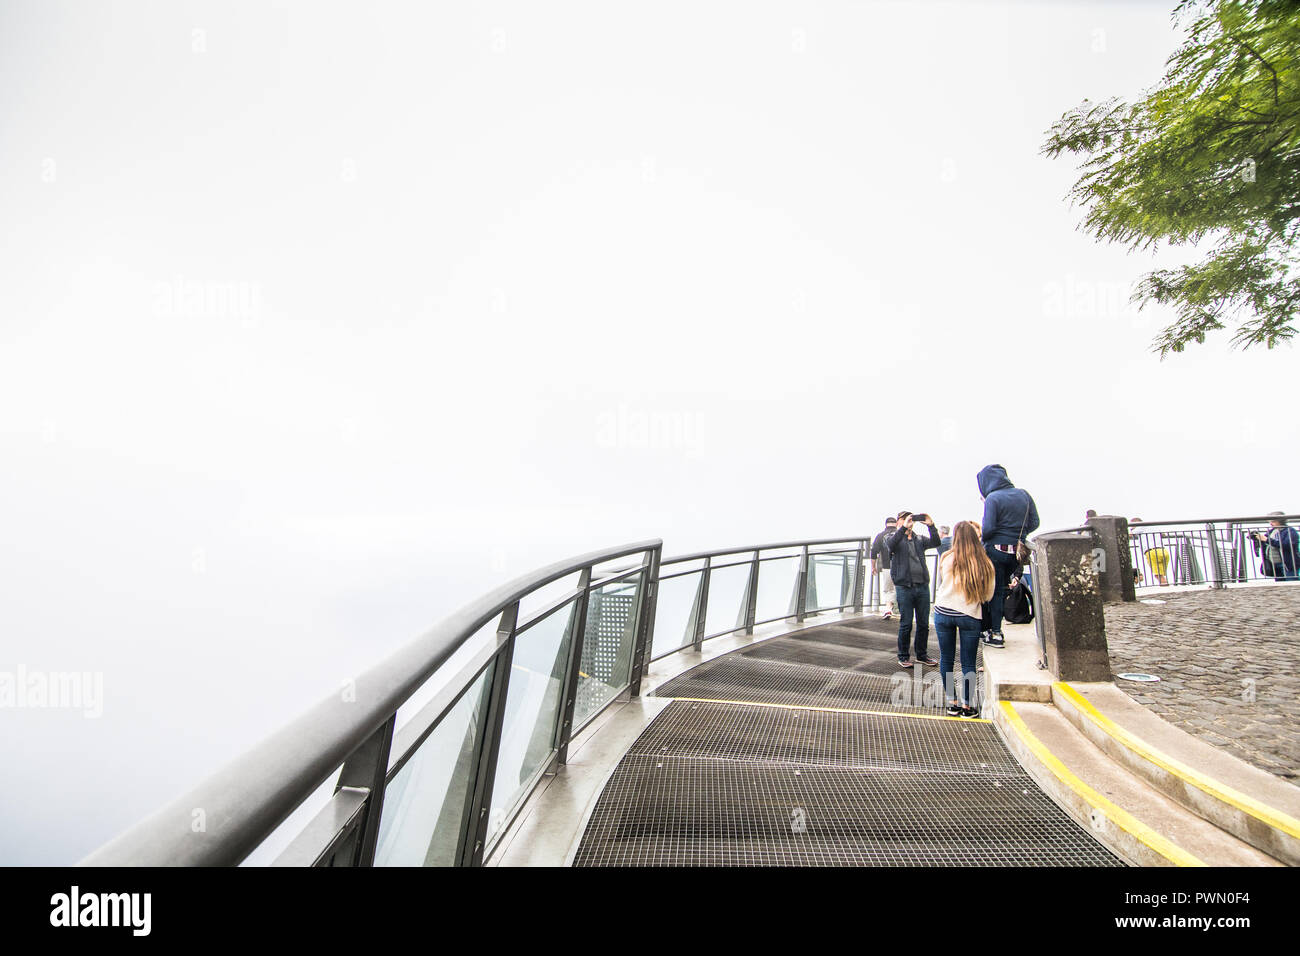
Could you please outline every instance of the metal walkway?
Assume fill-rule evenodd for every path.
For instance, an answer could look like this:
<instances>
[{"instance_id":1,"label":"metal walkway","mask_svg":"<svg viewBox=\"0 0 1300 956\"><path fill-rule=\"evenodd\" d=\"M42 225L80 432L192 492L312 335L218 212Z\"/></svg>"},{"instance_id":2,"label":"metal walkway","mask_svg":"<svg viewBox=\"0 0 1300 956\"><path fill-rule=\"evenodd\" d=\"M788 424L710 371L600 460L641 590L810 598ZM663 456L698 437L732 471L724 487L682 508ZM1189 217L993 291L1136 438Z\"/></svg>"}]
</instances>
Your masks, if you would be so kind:
<instances>
[{"instance_id":1,"label":"metal walkway","mask_svg":"<svg viewBox=\"0 0 1300 956\"><path fill-rule=\"evenodd\" d=\"M1069 819L1034 783L1002 743L991 722L944 717L937 673L911 675L896 666L896 623L866 620L816 627L747 647L709 661L660 686L655 695L677 697L648 727L620 762L597 802L574 860L577 866L726 865L1117 866L1122 862Z\"/></svg>"}]
</instances>

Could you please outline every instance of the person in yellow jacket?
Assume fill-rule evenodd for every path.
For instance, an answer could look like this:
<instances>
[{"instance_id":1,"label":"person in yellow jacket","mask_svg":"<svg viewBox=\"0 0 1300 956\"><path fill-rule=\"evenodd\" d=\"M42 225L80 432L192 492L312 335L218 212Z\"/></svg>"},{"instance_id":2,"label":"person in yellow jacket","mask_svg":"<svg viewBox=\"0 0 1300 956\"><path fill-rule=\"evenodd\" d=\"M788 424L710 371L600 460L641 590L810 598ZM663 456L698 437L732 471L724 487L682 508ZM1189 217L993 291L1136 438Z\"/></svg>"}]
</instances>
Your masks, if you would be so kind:
<instances>
[{"instance_id":1,"label":"person in yellow jacket","mask_svg":"<svg viewBox=\"0 0 1300 956\"><path fill-rule=\"evenodd\" d=\"M1159 534L1154 536L1155 544L1143 552L1152 573L1160 586L1168 586L1167 572L1170 560L1169 551L1163 547ZM1141 522L1140 517L1131 519L1130 524Z\"/></svg>"}]
</instances>

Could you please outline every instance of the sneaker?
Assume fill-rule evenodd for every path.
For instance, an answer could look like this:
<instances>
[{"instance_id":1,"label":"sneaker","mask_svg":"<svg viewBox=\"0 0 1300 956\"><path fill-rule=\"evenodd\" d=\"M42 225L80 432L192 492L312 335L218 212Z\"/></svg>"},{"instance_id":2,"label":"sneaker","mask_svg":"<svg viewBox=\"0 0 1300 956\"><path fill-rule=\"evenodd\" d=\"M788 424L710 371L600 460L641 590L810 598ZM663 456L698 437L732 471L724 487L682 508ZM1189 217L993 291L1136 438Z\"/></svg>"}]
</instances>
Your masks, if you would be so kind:
<instances>
[{"instance_id":1,"label":"sneaker","mask_svg":"<svg viewBox=\"0 0 1300 956\"><path fill-rule=\"evenodd\" d=\"M938 666L940 661L928 656L916 658L922 665L931 666Z\"/></svg>"},{"instance_id":2,"label":"sneaker","mask_svg":"<svg viewBox=\"0 0 1300 956\"><path fill-rule=\"evenodd\" d=\"M959 717L970 719L979 717L980 713L980 709L975 707L965 706L960 708Z\"/></svg>"},{"instance_id":3,"label":"sneaker","mask_svg":"<svg viewBox=\"0 0 1300 956\"><path fill-rule=\"evenodd\" d=\"M910 669L913 665L913 661L909 658L907 659L899 659L899 666L905 669Z\"/></svg>"},{"instance_id":4,"label":"sneaker","mask_svg":"<svg viewBox=\"0 0 1300 956\"><path fill-rule=\"evenodd\" d=\"M881 620L890 620L892 617L892 612L886 609L881 615Z\"/></svg>"},{"instance_id":5,"label":"sneaker","mask_svg":"<svg viewBox=\"0 0 1300 956\"><path fill-rule=\"evenodd\" d=\"M999 633L992 633L984 638L983 642L985 646L993 648L1003 648L1005 645L1005 640L1003 635Z\"/></svg>"},{"instance_id":6,"label":"sneaker","mask_svg":"<svg viewBox=\"0 0 1300 956\"><path fill-rule=\"evenodd\" d=\"M957 717L961 716L964 708L956 702L953 702L947 705L946 714L950 717Z\"/></svg>"}]
</instances>

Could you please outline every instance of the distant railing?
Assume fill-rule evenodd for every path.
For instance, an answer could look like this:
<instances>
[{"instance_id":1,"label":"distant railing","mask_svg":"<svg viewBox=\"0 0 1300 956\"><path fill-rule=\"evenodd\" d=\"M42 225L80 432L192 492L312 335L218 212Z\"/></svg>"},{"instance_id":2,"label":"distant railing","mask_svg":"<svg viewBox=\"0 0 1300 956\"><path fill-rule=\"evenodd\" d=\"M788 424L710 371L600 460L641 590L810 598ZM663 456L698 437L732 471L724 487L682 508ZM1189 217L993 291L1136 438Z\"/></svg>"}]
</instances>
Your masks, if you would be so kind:
<instances>
[{"instance_id":1,"label":"distant railing","mask_svg":"<svg viewBox=\"0 0 1300 956\"><path fill-rule=\"evenodd\" d=\"M864 608L865 570L870 537L761 545L686 555L664 560L659 571L651 659L658 659L688 647L700 648L705 640L737 632L752 633L756 626L790 618L800 621L817 612Z\"/></svg>"},{"instance_id":2,"label":"distant railing","mask_svg":"<svg viewBox=\"0 0 1300 956\"><path fill-rule=\"evenodd\" d=\"M1216 588L1259 581L1273 581L1281 578L1263 572L1263 546L1252 539L1251 534L1270 531L1269 522L1278 516L1265 516L1133 522L1128 525L1135 584L1138 589L1168 586L1205 586ZM1288 522L1300 519L1297 515L1285 515Z\"/></svg>"},{"instance_id":3,"label":"distant railing","mask_svg":"<svg viewBox=\"0 0 1300 956\"><path fill-rule=\"evenodd\" d=\"M637 696L647 662L723 635L820 612L863 609L869 536L724 549L661 560L662 541L653 540L597 551L540 569L488 593L341 689L193 790L91 854L82 865L234 865L275 846L275 865L336 866L409 865L478 866L484 862L543 777L565 763L572 738L620 695ZM312 797L334 781L314 816L300 820Z\"/></svg>"}]
</instances>

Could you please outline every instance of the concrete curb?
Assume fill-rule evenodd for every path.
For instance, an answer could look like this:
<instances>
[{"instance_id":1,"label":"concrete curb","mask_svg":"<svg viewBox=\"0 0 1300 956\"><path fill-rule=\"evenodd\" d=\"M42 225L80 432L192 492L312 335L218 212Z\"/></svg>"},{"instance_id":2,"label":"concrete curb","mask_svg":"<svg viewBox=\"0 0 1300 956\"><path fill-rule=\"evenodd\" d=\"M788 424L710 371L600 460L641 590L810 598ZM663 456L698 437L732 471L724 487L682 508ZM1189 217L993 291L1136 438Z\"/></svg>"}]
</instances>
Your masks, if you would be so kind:
<instances>
[{"instance_id":1,"label":"concrete curb","mask_svg":"<svg viewBox=\"0 0 1300 956\"><path fill-rule=\"evenodd\" d=\"M1095 791L1076 776L1040 742L1024 723L1011 701L1001 701L994 708L994 720L1009 748L1039 786L1081 826L1087 828L1102 844L1133 865L1152 867L1187 866L1205 866L1202 861L1178 847Z\"/></svg>"},{"instance_id":2,"label":"concrete curb","mask_svg":"<svg viewBox=\"0 0 1300 956\"><path fill-rule=\"evenodd\" d=\"M1072 725L1110 758L1189 810L1228 833L1291 866L1300 865L1300 820L1221 782L1199 769L1169 756L1107 716L1070 684L1059 682L1053 685L1053 703ZM1240 761L1242 776L1247 778L1257 770Z\"/></svg>"}]
</instances>

